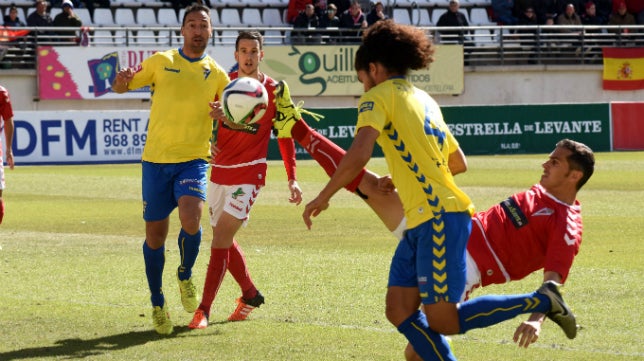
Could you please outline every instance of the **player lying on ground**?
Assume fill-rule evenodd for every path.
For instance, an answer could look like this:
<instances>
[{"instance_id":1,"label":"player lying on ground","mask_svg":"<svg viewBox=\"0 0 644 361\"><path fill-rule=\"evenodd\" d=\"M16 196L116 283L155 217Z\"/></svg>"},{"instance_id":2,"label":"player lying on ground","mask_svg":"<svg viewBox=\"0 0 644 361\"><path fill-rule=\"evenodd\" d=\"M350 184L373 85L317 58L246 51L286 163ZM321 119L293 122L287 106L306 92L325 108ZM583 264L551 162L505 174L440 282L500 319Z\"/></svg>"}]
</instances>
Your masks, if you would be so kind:
<instances>
[{"instance_id":1,"label":"player lying on ground","mask_svg":"<svg viewBox=\"0 0 644 361\"><path fill-rule=\"evenodd\" d=\"M527 191L516 194L486 211L477 213L473 216L474 227L467 246L467 285L462 300L476 287L518 280L537 270L544 269L544 281L551 280L561 283L565 282L574 258L578 251L581 241L582 227L580 205L576 198L577 192L592 175L594 168L594 157L592 151L583 144L568 140L562 140L544 164L544 172L539 183ZM333 174L345 151L311 128L302 120L290 97L287 85L283 81L278 88L278 110L287 115L279 125L284 137L290 135L307 150L329 175ZM389 177L380 178L372 171L364 170L346 189L359 195L374 211L397 239L401 239L406 224L400 200ZM543 314L535 313L517 328L513 339L521 346L527 347L538 339L541 325L545 318ZM506 214L506 210L522 213L525 224L516 226ZM466 167L457 169L452 166L458 162L449 162L452 173L457 174L465 171Z\"/></svg>"}]
</instances>

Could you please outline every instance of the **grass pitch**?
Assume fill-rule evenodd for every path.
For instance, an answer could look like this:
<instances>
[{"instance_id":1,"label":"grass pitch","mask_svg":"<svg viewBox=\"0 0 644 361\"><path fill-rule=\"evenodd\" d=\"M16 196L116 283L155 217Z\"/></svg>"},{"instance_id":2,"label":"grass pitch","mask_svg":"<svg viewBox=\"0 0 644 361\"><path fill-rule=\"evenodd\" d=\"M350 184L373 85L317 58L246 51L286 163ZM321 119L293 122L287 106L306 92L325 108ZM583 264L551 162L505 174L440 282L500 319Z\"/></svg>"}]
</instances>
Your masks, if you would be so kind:
<instances>
[{"instance_id":1,"label":"grass pitch","mask_svg":"<svg viewBox=\"0 0 644 361\"><path fill-rule=\"evenodd\" d=\"M172 337L159 337L153 330L141 249L145 229L140 210L140 165L60 166L19 167L6 171L7 214L0 230L0 360L48 360L69 359L106 360L401 360L406 341L384 318L384 299L389 262L397 242L361 200L343 190L336 195L327 211L314 220L314 228L308 232L300 218L304 206L290 206L282 162L270 162L268 181L252 211L250 223L237 237L246 254L253 279L266 297L266 304L254 311L248 322L225 323L241 291L228 275L213 306L210 326L205 330L188 330L191 315L182 310L173 270L178 264L176 213L172 215L171 230L166 247L165 294L176 330ZM575 340L568 340L554 324L546 320L539 341L526 350L511 343L513 332L523 317L485 329L472 331L454 339L455 355L462 361L560 360L567 361L644 360L642 305L644 272L642 231L644 227L644 153L640 152L597 153L597 171L579 195L585 224L583 244L564 290L567 302L574 308L582 328ZM456 179L482 210L516 192L524 190L538 181L545 155L469 156L470 170ZM313 161L299 161L298 174L306 201L312 199L329 179ZM474 296L490 293L524 293L536 289L542 280L538 272L520 282L478 290ZM211 230L204 213L204 241L194 272L198 288L202 288L209 252ZM386 170L383 159L374 159L369 168L383 174Z\"/></svg>"}]
</instances>

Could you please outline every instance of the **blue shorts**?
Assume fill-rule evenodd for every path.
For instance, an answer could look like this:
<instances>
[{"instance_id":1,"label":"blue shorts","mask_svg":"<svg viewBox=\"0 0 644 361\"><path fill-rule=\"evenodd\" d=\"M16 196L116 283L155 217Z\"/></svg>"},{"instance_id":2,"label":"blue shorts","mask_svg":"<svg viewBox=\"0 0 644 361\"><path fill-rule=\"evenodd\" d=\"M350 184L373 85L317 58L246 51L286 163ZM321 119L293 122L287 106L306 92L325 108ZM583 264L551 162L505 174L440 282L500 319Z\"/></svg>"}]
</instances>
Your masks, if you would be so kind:
<instances>
[{"instance_id":1,"label":"blue shorts","mask_svg":"<svg viewBox=\"0 0 644 361\"><path fill-rule=\"evenodd\" d=\"M158 221L167 218L173 210L177 207L179 198L185 195L197 197L205 201L206 197L207 179L207 171L210 165L204 160L200 159L181 163L170 163L166 164L154 163L142 161L142 187L143 209L143 217L145 221Z\"/></svg>"},{"instance_id":2,"label":"blue shorts","mask_svg":"<svg viewBox=\"0 0 644 361\"><path fill-rule=\"evenodd\" d=\"M458 303L465 288L466 274L466 246L471 230L471 216L466 212L460 213L444 213L412 229L406 231L396 250L391 263L388 286L413 287L418 287L421 299L423 304L432 304L442 300L454 303Z\"/></svg>"}]
</instances>

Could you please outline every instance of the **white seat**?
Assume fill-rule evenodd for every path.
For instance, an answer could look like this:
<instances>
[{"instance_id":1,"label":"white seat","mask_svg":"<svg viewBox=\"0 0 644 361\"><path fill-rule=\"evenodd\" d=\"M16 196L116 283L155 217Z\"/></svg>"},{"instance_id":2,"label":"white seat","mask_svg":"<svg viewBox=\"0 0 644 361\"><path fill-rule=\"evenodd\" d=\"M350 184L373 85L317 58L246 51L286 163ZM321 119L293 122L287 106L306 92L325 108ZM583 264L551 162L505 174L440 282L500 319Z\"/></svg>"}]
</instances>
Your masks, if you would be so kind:
<instances>
[{"instance_id":1,"label":"white seat","mask_svg":"<svg viewBox=\"0 0 644 361\"><path fill-rule=\"evenodd\" d=\"M481 29L476 29L475 31L474 29L473 39L476 46L490 46L494 45L498 43L496 40L496 36L489 31L491 30Z\"/></svg>"},{"instance_id":2,"label":"white seat","mask_svg":"<svg viewBox=\"0 0 644 361\"><path fill-rule=\"evenodd\" d=\"M107 30L99 29L94 31L93 31L90 37L91 44L95 46L114 46L114 36L111 31Z\"/></svg>"},{"instance_id":3,"label":"white seat","mask_svg":"<svg viewBox=\"0 0 644 361\"><path fill-rule=\"evenodd\" d=\"M264 26L275 27L281 27L285 26L282 15L279 9L273 8L264 9L262 16Z\"/></svg>"},{"instance_id":4,"label":"white seat","mask_svg":"<svg viewBox=\"0 0 644 361\"><path fill-rule=\"evenodd\" d=\"M232 30L223 30L218 36L218 37L217 41L222 44L225 45L234 45L236 41L238 35L238 31Z\"/></svg>"},{"instance_id":5,"label":"white seat","mask_svg":"<svg viewBox=\"0 0 644 361\"><path fill-rule=\"evenodd\" d=\"M211 19L211 23L213 27L219 26L222 24L221 23L218 11L214 9L211 9L210 14ZM180 11L180 16L179 20L181 23L183 19L183 15Z\"/></svg>"},{"instance_id":6,"label":"white seat","mask_svg":"<svg viewBox=\"0 0 644 361\"><path fill-rule=\"evenodd\" d=\"M470 17L471 21L470 25L490 25L495 24L489 20L487 12L485 8L483 8L475 7L470 10Z\"/></svg>"},{"instance_id":7,"label":"white seat","mask_svg":"<svg viewBox=\"0 0 644 361\"><path fill-rule=\"evenodd\" d=\"M93 24L101 26L116 26L111 9L107 8L94 8Z\"/></svg>"},{"instance_id":8,"label":"white seat","mask_svg":"<svg viewBox=\"0 0 644 361\"><path fill-rule=\"evenodd\" d=\"M436 8L432 10L431 16L431 20L432 24L436 25L438 22L440 18L440 16L446 12L447 12L447 9L443 8Z\"/></svg>"},{"instance_id":9,"label":"white seat","mask_svg":"<svg viewBox=\"0 0 644 361\"><path fill-rule=\"evenodd\" d=\"M53 20L58 14L60 14L62 12L62 8L58 7L54 8L53 7L50 11L50 15Z\"/></svg>"},{"instance_id":10,"label":"white seat","mask_svg":"<svg viewBox=\"0 0 644 361\"><path fill-rule=\"evenodd\" d=\"M135 39L136 44L141 45L157 45L157 37L154 31L150 30L138 30Z\"/></svg>"},{"instance_id":11,"label":"white seat","mask_svg":"<svg viewBox=\"0 0 644 361\"><path fill-rule=\"evenodd\" d=\"M279 45L283 44L283 36L280 30L266 30L264 34L264 44L270 44Z\"/></svg>"},{"instance_id":12,"label":"white seat","mask_svg":"<svg viewBox=\"0 0 644 361\"><path fill-rule=\"evenodd\" d=\"M136 25L136 20L135 22L134 14L131 8L117 8L114 15L115 19L115 20L119 25L124 26L132 26Z\"/></svg>"},{"instance_id":13,"label":"white seat","mask_svg":"<svg viewBox=\"0 0 644 361\"><path fill-rule=\"evenodd\" d=\"M136 23L141 26L149 26L153 27L158 25L154 9L148 8L139 8L136 13Z\"/></svg>"},{"instance_id":14,"label":"white seat","mask_svg":"<svg viewBox=\"0 0 644 361\"><path fill-rule=\"evenodd\" d=\"M278 0L263 0L263 2L267 5L265 6L274 7L287 7L288 5L288 1Z\"/></svg>"},{"instance_id":15,"label":"white seat","mask_svg":"<svg viewBox=\"0 0 644 361\"><path fill-rule=\"evenodd\" d=\"M397 23L406 25L410 25L412 24L410 15L408 9L404 8L394 8L393 11L393 20Z\"/></svg>"},{"instance_id":16,"label":"white seat","mask_svg":"<svg viewBox=\"0 0 644 361\"><path fill-rule=\"evenodd\" d=\"M74 11L79 17L81 19L82 25L87 26L92 25L93 23L91 16L88 9L86 8L78 8L80 9L75 9Z\"/></svg>"},{"instance_id":17,"label":"white seat","mask_svg":"<svg viewBox=\"0 0 644 361\"><path fill-rule=\"evenodd\" d=\"M133 38L132 33L125 30L118 30L114 32L114 44L117 45L127 45L125 44L131 45L133 42Z\"/></svg>"},{"instance_id":18,"label":"white seat","mask_svg":"<svg viewBox=\"0 0 644 361\"><path fill-rule=\"evenodd\" d=\"M159 8L164 6L164 3L160 1L156 0L137 0L138 6L141 7L143 6L144 7Z\"/></svg>"},{"instance_id":19,"label":"white seat","mask_svg":"<svg viewBox=\"0 0 644 361\"><path fill-rule=\"evenodd\" d=\"M260 12L258 8L244 8L242 14L242 23L247 26L254 27L261 27L263 24Z\"/></svg>"},{"instance_id":20,"label":"white seat","mask_svg":"<svg viewBox=\"0 0 644 361\"><path fill-rule=\"evenodd\" d=\"M220 17L220 24L225 26L232 27L239 27L243 25L240 16L238 8L225 8L221 10Z\"/></svg>"},{"instance_id":21,"label":"white seat","mask_svg":"<svg viewBox=\"0 0 644 361\"><path fill-rule=\"evenodd\" d=\"M167 26L171 27L180 26L180 24L177 20L177 15L174 9L170 8L159 8L157 14L157 20L159 25L163 26Z\"/></svg>"},{"instance_id":22,"label":"white seat","mask_svg":"<svg viewBox=\"0 0 644 361\"><path fill-rule=\"evenodd\" d=\"M427 9L423 8L420 8L416 9L412 9L411 16L411 22L413 25L422 26L432 26L432 24Z\"/></svg>"}]
</instances>

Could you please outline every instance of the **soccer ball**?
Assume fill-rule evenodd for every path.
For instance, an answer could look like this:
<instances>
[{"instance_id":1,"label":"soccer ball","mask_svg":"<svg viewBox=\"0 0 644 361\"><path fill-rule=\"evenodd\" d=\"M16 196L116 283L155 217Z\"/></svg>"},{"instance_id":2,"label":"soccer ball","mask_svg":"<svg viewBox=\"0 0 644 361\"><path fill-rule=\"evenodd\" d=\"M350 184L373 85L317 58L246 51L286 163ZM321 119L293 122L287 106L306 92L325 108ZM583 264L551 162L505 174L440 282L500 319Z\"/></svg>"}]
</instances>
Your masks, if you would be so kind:
<instances>
[{"instance_id":1,"label":"soccer ball","mask_svg":"<svg viewBox=\"0 0 644 361\"><path fill-rule=\"evenodd\" d=\"M253 78L247 77L242 77L234 80L226 86L223 92L223 110L227 118L234 123L239 124L251 124L257 122L265 114L268 104L268 96L267 91L261 82Z\"/></svg>"}]
</instances>

